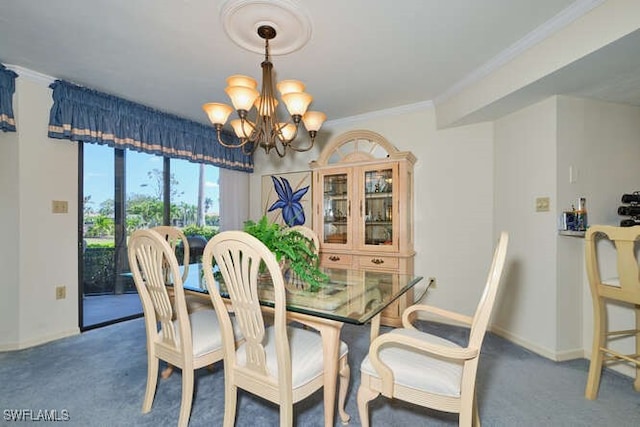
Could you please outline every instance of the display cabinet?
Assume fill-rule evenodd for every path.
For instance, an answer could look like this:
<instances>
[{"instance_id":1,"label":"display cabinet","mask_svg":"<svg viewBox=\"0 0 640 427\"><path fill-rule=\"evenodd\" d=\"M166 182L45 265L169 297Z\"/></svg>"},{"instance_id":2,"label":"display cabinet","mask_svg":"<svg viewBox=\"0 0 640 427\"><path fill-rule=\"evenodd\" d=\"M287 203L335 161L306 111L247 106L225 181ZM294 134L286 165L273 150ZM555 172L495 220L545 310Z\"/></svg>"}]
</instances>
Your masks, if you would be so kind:
<instances>
[{"instance_id":1,"label":"display cabinet","mask_svg":"<svg viewBox=\"0 0 640 427\"><path fill-rule=\"evenodd\" d=\"M384 271L397 271L413 275L413 260L415 253L413 247L413 166L416 160L412 153L399 151L382 136L371 131L359 130L345 133L336 137L329 142L318 159L310 164L313 174L313 194L314 214L313 227L320 239L320 257L322 266L368 269ZM383 312L382 323L399 327L402 312L406 306L413 303L413 295L410 291L402 300L398 301Z\"/></svg>"}]
</instances>

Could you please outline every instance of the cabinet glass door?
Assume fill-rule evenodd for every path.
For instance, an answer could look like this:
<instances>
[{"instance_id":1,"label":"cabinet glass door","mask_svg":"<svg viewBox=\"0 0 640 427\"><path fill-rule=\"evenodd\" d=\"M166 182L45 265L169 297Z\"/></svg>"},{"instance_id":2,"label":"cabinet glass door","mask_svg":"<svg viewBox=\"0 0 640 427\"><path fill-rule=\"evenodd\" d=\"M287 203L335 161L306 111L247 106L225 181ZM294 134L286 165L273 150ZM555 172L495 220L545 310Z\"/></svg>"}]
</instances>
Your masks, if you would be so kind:
<instances>
[{"instance_id":1,"label":"cabinet glass door","mask_svg":"<svg viewBox=\"0 0 640 427\"><path fill-rule=\"evenodd\" d=\"M347 244L350 228L349 224L350 218L349 182L347 173L338 173L334 174L328 174L323 176L323 213L324 217L323 234L323 243L328 244Z\"/></svg>"},{"instance_id":2,"label":"cabinet glass door","mask_svg":"<svg viewBox=\"0 0 640 427\"><path fill-rule=\"evenodd\" d=\"M364 245L393 245L395 236L394 235L393 219L394 213L394 195L393 188L394 172L393 168L389 167L384 169L364 170L364 197L363 201L364 231Z\"/></svg>"}]
</instances>

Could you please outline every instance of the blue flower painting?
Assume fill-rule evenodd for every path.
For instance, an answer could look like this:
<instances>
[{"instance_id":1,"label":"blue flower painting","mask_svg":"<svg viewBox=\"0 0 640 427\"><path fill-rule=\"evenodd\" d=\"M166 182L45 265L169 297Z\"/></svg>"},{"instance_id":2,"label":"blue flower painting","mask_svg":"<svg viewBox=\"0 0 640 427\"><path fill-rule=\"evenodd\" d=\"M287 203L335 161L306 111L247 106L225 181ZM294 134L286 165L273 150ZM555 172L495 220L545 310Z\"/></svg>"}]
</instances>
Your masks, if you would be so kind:
<instances>
[{"instance_id":1,"label":"blue flower painting","mask_svg":"<svg viewBox=\"0 0 640 427\"><path fill-rule=\"evenodd\" d=\"M300 225L304 225L306 221L305 213L301 201L303 197L309 190L309 186L302 187L294 192L287 178L271 176L274 188L279 198L268 208L268 213L281 208L283 219L286 225L291 226Z\"/></svg>"}]
</instances>

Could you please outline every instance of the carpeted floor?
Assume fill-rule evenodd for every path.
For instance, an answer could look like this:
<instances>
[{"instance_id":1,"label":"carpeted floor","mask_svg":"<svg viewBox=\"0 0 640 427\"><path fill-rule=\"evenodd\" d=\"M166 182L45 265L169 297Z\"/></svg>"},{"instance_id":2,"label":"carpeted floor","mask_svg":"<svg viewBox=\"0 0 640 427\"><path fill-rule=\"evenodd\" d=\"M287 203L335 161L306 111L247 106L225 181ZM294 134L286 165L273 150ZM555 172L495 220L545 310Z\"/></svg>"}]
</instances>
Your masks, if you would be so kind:
<instances>
[{"instance_id":1,"label":"carpeted floor","mask_svg":"<svg viewBox=\"0 0 640 427\"><path fill-rule=\"evenodd\" d=\"M143 415L140 410L146 381L146 351L143 319L136 319L91 331L30 349L0 353L0 407L3 412L0 425L47 425L47 422L10 422L10 410L31 409L34 415L40 410L67 411L70 421L57 424L79 426L171 426L177 423L181 389L181 379L179 371L165 381L160 379L152 411ZM586 360L556 363L540 357L501 338L488 334L481 358L478 379L478 392L481 418L484 426L640 426L640 393L634 392L630 378L608 371L604 372L599 398L595 401L587 401L583 396L588 366ZM371 424L375 426L457 425L457 415L440 413L379 397L370 404ZM222 364L217 363L213 372L203 369L198 372L190 426L222 426L224 384ZM345 325L342 336L350 348L349 358L352 374L347 404L352 426L360 426L355 394L359 383L359 364L368 348L368 327ZM269 427L278 425L278 407L240 391L236 426ZM294 407L296 426L323 426L322 395L321 391ZM445 325L430 324L423 328L464 344L466 334L457 328ZM341 425L336 414L335 426Z\"/></svg>"}]
</instances>

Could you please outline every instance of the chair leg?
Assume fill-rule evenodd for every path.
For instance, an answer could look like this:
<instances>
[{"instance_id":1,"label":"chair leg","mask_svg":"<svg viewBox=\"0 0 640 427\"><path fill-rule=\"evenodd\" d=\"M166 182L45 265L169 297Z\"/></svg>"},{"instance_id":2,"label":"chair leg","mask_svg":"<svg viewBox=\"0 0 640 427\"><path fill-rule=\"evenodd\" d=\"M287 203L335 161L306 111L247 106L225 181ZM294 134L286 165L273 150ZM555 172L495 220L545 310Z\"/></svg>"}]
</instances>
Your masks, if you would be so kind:
<instances>
[{"instance_id":1,"label":"chair leg","mask_svg":"<svg viewBox=\"0 0 640 427\"><path fill-rule=\"evenodd\" d=\"M340 368L339 372L340 378L339 389L338 406L338 410L341 420L344 425L348 424L350 417L345 410L345 405L346 399L350 378L350 369L347 358L345 355L340 361Z\"/></svg>"},{"instance_id":2,"label":"chair leg","mask_svg":"<svg viewBox=\"0 0 640 427\"><path fill-rule=\"evenodd\" d=\"M168 363L166 367L161 373L161 377L162 379L166 379L170 377L172 375L174 367L170 364Z\"/></svg>"},{"instance_id":3,"label":"chair leg","mask_svg":"<svg viewBox=\"0 0 640 427\"><path fill-rule=\"evenodd\" d=\"M463 393L460 404L459 423L459 427L472 427L473 423L476 416L476 404L475 391L473 396L470 398L465 396L465 394Z\"/></svg>"},{"instance_id":4,"label":"chair leg","mask_svg":"<svg viewBox=\"0 0 640 427\"><path fill-rule=\"evenodd\" d=\"M598 296L594 302L594 328L592 350L590 365L587 383L585 391L585 397L590 400L593 400L597 397L603 363L603 353L600 349L605 346L607 324L606 311L606 307L604 303Z\"/></svg>"},{"instance_id":5,"label":"chair leg","mask_svg":"<svg viewBox=\"0 0 640 427\"><path fill-rule=\"evenodd\" d=\"M477 400L477 396L474 396L473 409L473 416L472 425L475 427L481 427L481 421L479 415L479 409Z\"/></svg>"},{"instance_id":6,"label":"chair leg","mask_svg":"<svg viewBox=\"0 0 640 427\"><path fill-rule=\"evenodd\" d=\"M635 308L636 332L635 338L636 344L636 354L640 354L640 305L636 305ZM634 387L635 391L640 392L640 361L637 361L636 365Z\"/></svg>"},{"instance_id":7,"label":"chair leg","mask_svg":"<svg viewBox=\"0 0 640 427\"><path fill-rule=\"evenodd\" d=\"M182 394L179 419L177 424L181 427L187 427L189 422L193 396L194 382L194 370L185 366L182 370Z\"/></svg>"},{"instance_id":8,"label":"chair leg","mask_svg":"<svg viewBox=\"0 0 640 427\"><path fill-rule=\"evenodd\" d=\"M154 397L157 384L158 371L159 367L159 359L152 354L153 353L148 352L148 369L147 382L145 394L142 409L142 413L148 413L151 409Z\"/></svg>"},{"instance_id":9,"label":"chair leg","mask_svg":"<svg viewBox=\"0 0 640 427\"><path fill-rule=\"evenodd\" d=\"M369 412L368 403L372 400L376 398L380 393L376 392L361 384L358 390L357 395L358 412L359 414L362 427L369 427Z\"/></svg>"},{"instance_id":10,"label":"chair leg","mask_svg":"<svg viewBox=\"0 0 640 427\"><path fill-rule=\"evenodd\" d=\"M280 402L280 427L293 427L293 402L289 400L284 402Z\"/></svg>"},{"instance_id":11,"label":"chair leg","mask_svg":"<svg viewBox=\"0 0 640 427\"><path fill-rule=\"evenodd\" d=\"M237 387L231 384L229 380L225 377L225 394L224 398L225 402L224 411L224 419L223 423L224 427L234 427L235 421L237 401Z\"/></svg>"}]
</instances>

